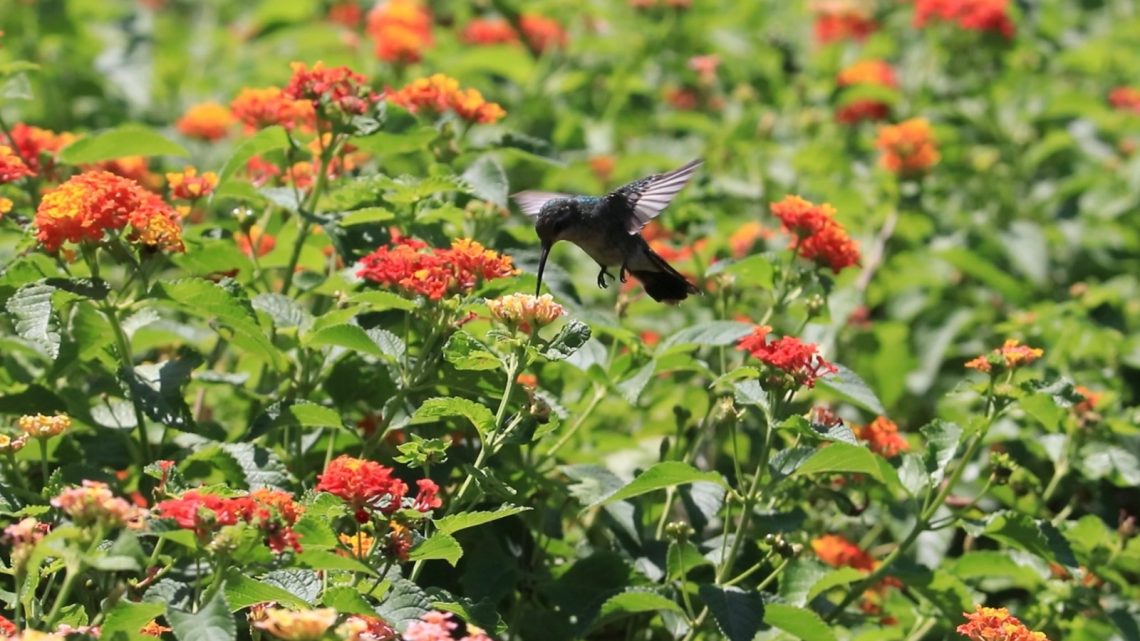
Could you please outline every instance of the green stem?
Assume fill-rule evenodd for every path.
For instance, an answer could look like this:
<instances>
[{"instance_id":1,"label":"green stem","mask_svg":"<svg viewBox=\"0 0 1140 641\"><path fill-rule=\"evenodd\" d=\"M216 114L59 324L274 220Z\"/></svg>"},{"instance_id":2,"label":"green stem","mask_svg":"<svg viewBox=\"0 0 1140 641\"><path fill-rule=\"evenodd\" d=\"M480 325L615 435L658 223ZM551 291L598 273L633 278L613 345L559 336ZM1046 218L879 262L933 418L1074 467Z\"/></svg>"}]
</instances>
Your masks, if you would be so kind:
<instances>
[{"instance_id":1,"label":"green stem","mask_svg":"<svg viewBox=\"0 0 1140 641\"><path fill-rule=\"evenodd\" d=\"M92 541L84 556L73 564L69 563L66 568L64 580L49 612L44 622L44 628L53 629L62 609L74 587L76 581L85 569L82 558L91 555L103 541L103 533L102 528L97 527L93 533Z\"/></svg>"},{"instance_id":2,"label":"green stem","mask_svg":"<svg viewBox=\"0 0 1140 641\"><path fill-rule=\"evenodd\" d=\"M41 472L42 476L42 481L46 487L49 479L48 460L48 456L47 437L41 437L37 439L39 443Z\"/></svg>"},{"instance_id":3,"label":"green stem","mask_svg":"<svg viewBox=\"0 0 1140 641\"><path fill-rule=\"evenodd\" d=\"M104 300L103 311L112 329L124 374L128 376L134 376L134 366L132 361L130 344L118 318L117 310ZM140 403L132 391L130 395L136 422L141 451L141 459L139 463L140 474L145 468L151 461L152 457L145 419Z\"/></svg>"},{"instance_id":4,"label":"green stem","mask_svg":"<svg viewBox=\"0 0 1140 641\"><path fill-rule=\"evenodd\" d=\"M555 454L575 435L585 422L586 418L594 411L605 395L605 390L599 386L595 386L594 394L587 406L579 415L575 422L542 456L542 464L554 458Z\"/></svg>"}]
</instances>

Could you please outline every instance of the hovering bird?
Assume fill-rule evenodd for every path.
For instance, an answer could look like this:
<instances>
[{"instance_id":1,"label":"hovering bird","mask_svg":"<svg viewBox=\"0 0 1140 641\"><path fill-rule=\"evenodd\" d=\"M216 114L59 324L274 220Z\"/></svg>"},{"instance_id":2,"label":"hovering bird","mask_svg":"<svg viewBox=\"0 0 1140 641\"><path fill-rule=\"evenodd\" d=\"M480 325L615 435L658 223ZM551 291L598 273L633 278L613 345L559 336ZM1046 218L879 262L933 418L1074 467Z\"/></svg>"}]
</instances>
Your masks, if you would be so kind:
<instances>
[{"instance_id":1,"label":"hovering bird","mask_svg":"<svg viewBox=\"0 0 1140 641\"><path fill-rule=\"evenodd\" d=\"M642 178L601 197L534 191L523 191L512 196L523 213L534 218L536 231L541 242L541 250L536 295L540 294L544 268L552 245L561 240L570 241L585 251L601 267L596 282L600 288L607 288L606 278L615 278L606 270L615 267L622 282L631 274L642 283L648 295L658 302L675 303L701 291L651 249L640 233L644 226L660 214L687 183L703 161L695 160L675 170Z\"/></svg>"}]
</instances>

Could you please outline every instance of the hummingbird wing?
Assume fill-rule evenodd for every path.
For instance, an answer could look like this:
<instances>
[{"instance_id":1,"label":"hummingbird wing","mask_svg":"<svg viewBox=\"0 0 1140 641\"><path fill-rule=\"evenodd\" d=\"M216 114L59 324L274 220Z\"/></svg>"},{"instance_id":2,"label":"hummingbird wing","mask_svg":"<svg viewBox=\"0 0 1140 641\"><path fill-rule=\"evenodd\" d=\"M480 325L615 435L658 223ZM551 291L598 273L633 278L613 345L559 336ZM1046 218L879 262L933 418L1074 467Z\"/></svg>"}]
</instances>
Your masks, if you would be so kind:
<instances>
[{"instance_id":1,"label":"hummingbird wing","mask_svg":"<svg viewBox=\"0 0 1140 641\"><path fill-rule=\"evenodd\" d=\"M626 229L630 235L639 234L642 228L659 215L686 184L703 161L696 159L677 169L664 173L652 175L621 187L613 194L624 199L630 206L631 214L626 223Z\"/></svg>"},{"instance_id":2,"label":"hummingbird wing","mask_svg":"<svg viewBox=\"0 0 1140 641\"><path fill-rule=\"evenodd\" d=\"M524 191L511 195L521 211L526 215L532 217L538 216L543 206L549 201L564 198L573 198L574 196L567 194L554 192L532 191Z\"/></svg>"}]
</instances>

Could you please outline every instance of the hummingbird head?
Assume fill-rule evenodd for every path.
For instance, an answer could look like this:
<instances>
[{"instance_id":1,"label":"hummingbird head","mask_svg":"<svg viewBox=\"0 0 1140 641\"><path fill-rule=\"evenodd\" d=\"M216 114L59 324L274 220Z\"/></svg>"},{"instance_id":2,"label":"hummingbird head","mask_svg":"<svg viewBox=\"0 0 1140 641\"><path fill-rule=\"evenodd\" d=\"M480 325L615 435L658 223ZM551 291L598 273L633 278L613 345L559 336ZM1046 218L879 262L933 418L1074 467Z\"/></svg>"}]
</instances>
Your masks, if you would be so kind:
<instances>
[{"instance_id":1,"label":"hummingbird head","mask_svg":"<svg viewBox=\"0 0 1140 641\"><path fill-rule=\"evenodd\" d=\"M541 253L538 271L538 283L536 291L536 296L541 294L541 286L543 273L551 247L564 237L566 231L580 218L580 206L570 198L558 198L551 200L544 204L535 220L535 229L541 243Z\"/></svg>"}]
</instances>

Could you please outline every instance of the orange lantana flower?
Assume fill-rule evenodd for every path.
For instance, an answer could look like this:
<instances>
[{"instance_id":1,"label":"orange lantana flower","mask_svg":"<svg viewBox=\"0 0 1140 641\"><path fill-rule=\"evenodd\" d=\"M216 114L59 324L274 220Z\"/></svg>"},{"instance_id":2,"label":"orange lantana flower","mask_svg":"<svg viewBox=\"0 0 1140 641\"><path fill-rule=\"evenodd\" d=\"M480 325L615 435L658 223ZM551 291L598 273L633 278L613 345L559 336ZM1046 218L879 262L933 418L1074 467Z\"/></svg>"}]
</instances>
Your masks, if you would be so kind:
<instances>
[{"instance_id":1,"label":"orange lantana flower","mask_svg":"<svg viewBox=\"0 0 1140 641\"><path fill-rule=\"evenodd\" d=\"M502 18L476 18L467 24L461 35L461 39L467 44L476 45L510 44L518 41L518 35L508 21Z\"/></svg>"},{"instance_id":2,"label":"orange lantana flower","mask_svg":"<svg viewBox=\"0 0 1140 641\"><path fill-rule=\"evenodd\" d=\"M876 146L881 152L880 164L885 168L897 174L911 176L924 174L941 159L938 151L932 128L926 118L912 118L896 125L885 125L879 128Z\"/></svg>"},{"instance_id":3,"label":"orange lantana flower","mask_svg":"<svg viewBox=\"0 0 1140 641\"><path fill-rule=\"evenodd\" d=\"M225 106L213 101L195 105L189 108L176 124L178 131L189 137L210 141L218 140L226 136L230 127L236 122L234 114Z\"/></svg>"},{"instance_id":4,"label":"orange lantana flower","mask_svg":"<svg viewBox=\"0 0 1140 641\"><path fill-rule=\"evenodd\" d=\"M537 53L544 53L553 49L562 49L567 46L569 39L568 35L562 26L556 20L532 13L523 13L520 18L519 26L525 40L530 49Z\"/></svg>"},{"instance_id":5,"label":"orange lantana flower","mask_svg":"<svg viewBox=\"0 0 1140 641\"><path fill-rule=\"evenodd\" d=\"M828 266L835 274L846 268L860 264L860 255L857 243L848 236L846 230L834 218L836 211L830 204L817 205L797 196L790 195L770 206L771 211L781 222L784 230L793 236L790 246L795 248L799 256Z\"/></svg>"},{"instance_id":6,"label":"orange lantana flower","mask_svg":"<svg viewBox=\"0 0 1140 641\"><path fill-rule=\"evenodd\" d=\"M859 426L853 426L853 430L857 438L867 442L871 450L885 457L890 458L909 450L909 444L900 432L898 427L893 421L881 416L874 419L870 424Z\"/></svg>"},{"instance_id":7,"label":"orange lantana flower","mask_svg":"<svg viewBox=\"0 0 1140 641\"><path fill-rule=\"evenodd\" d=\"M315 117L315 111L312 103L307 100L296 100L285 95L282 89L275 87L242 89L230 104L230 108L235 117L243 123L248 132L272 125L279 125L287 129L298 127L311 127Z\"/></svg>"},{"instance_id":8,"label":"orange lantana flower","mask_svg":"<svg viewBox=\"0 0 1140 641\"><path fill-rule=\"evenodd\" d=\"M166 174L167 181L172 197L184 200L194 200L207 196L212 193L217 186L219 178L215 172L205 172L200 175L195 167L186 167L180 172L172 172Z\"/></svg>"},{"instance_id":9,"label":"orange lantana flower","mask_svg":"<svg viewBox=\"0 0 1140 641\"><path fill-rule=\"evenodd\" d=\"M460 89L458 81L443 74L435 74L426 78L420 78L397 90L388 92L386 100L414 113L426 112L433 114L440 114L450 111L462 118L471 122L490 124L499 121L507 113L496 103L486 101L477 89Z\"/></svg>"},{"instance_id":10,"label":"orange lantana flower","mask_svg":"<svg viewBox=\"0 0 1140 641\"><path fill-rule=\"evenodd\" d=\"M0 138L0 142L11 148L34 174L43 175L51 171L54 165L54 160L59 151L76 140L77 136L70 133L59 133L22 123L17 123L10 128L8 139Z\"/></svg>"},{"instance_id":11,"label":"orange lantana flower","mask_svg":"<svg viewBox=\"0 0 1140 641\"><path fill-rule=\"evenodd\" d=\"M976 357L965 364L965 368L974 369L982 372L989 373L993 371L995 367L1007 370L1032 363L1042 357L1044 353L1042 349L1021 345L1018 339L1007 339L1001 347L993 350L989 353Z\"/></svg>"},{"instance_id":12,"label":"orange lantana flower","mask_svg":"<svg viewBox=\"0 0 1140 641\"><path fill-rule=\"evenodd\" d=\"M883 60L865 60L854 64L842 70L837 77L837 86L842 87L879 87L894 89L898 86L893 69ZM837 109L836 118L840 123L852 123L864 120L881 120L890 114L890 105L880 100L858 98L845 103Z\"/></svg>"},{"instance_id":13,"label":"orange lantana flower","mask_svg":"<svg viewBox=\"0 0 1140 641\"><path fill-rule=\"evenodd\" d=\"M422 57L425 50L433 44L431 12L418 0L389 0L384 2L377 3L367 16L366 30L375 43L375 53L378 58L387 62L402 63L418 62Z\"/></svg>"},{"instance_id":14,"label":"orange lantana flower","mask_svg":"<svg viewBox=\"0 0 1140 641\"><path fill-rule=\"evenodd\" d=\"M818 0L810 5L815 16L814 33L817 42L824 44L850 39L862 41L879 27L874 20L869 4L863 0Z\"/></svg>"},{"instance_id":15,"label":"orange lantana flower","mask_svg":"<svg viewBox=\"0 0 1140 641\"><path fill-rule=\"evenodd\" d=\"M972 641L1049 641L1044 633L1031 631L1016 617L1011 614L1006 608L990 608L977 605L974 613L962 613L968 622L958 626L956 631Z\"/></svg>"},{"instance_id":16,"label":"orange lantana flower","mask_svg":"<svg viewBox=\"0 0 1140 641\"><path fill-rule=\"evenodd\" d=\"M0 145L0 184L16 181L22 178L34 175L34 172L26 165L21 157L15 153L13 149L8 146Z\"/></svg>"},{"instance_id":17,"label":"orange lantana flower","mask_svg":"<svg viewBox=\"0 0 1140 641\"><path fill-rule=\"evenodd\" d=\"M876 568L876 562L871 556L861 549L857 545L841 535L827 534L812 540L811 547L821 561L832 567L850 567L869 572Z\"/></svg>"}]
</instances>

